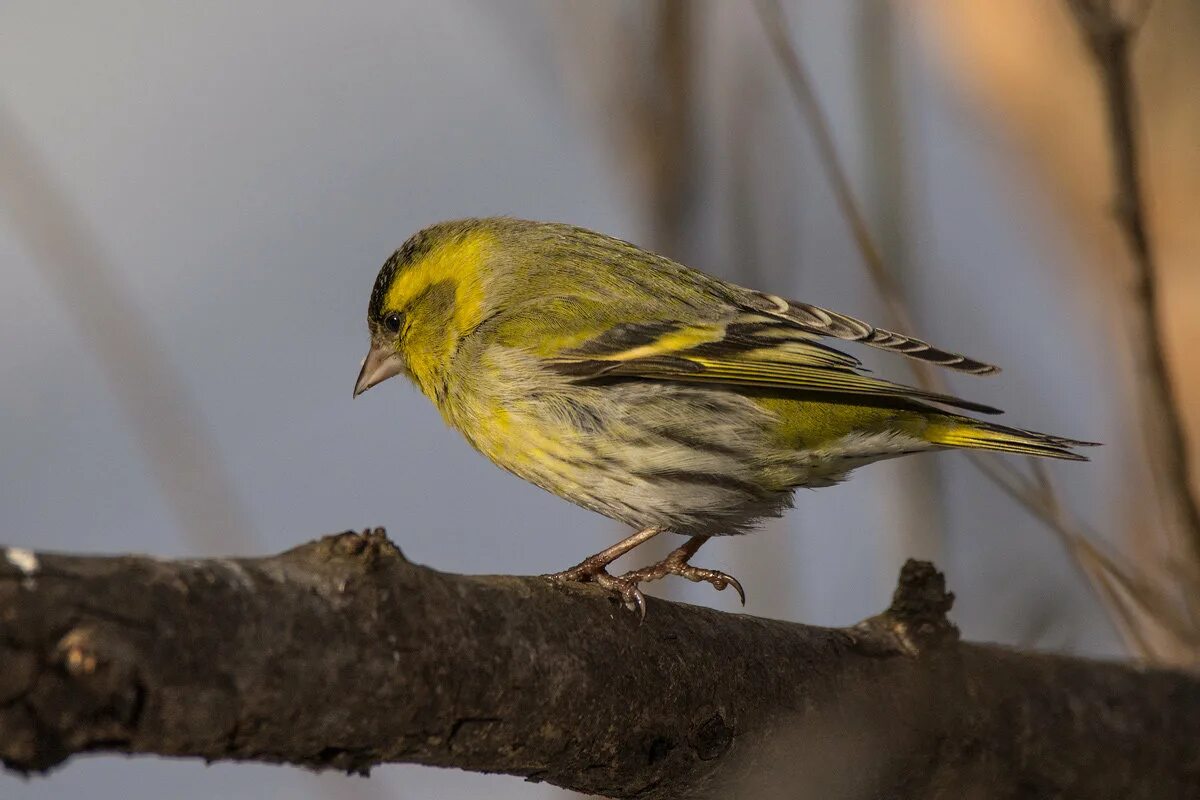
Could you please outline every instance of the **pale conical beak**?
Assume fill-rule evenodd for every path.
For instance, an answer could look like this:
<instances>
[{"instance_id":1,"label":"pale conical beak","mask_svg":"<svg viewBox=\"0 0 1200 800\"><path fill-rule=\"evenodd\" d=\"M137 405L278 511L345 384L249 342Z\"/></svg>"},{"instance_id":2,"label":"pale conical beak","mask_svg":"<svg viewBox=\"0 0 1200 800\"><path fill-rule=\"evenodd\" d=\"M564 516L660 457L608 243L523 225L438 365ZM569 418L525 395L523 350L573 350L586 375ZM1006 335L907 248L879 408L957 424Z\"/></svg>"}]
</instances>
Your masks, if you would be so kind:
<instances>
[{"instance_id":1,"label":"pale conical beak","mask_svg":"<svg viewBox=\"0 0 1200 800\"><path fill-rule=\"evenodd\" d=\"M389 349L373 346L364 360L354 388L354 398L370 388L404 371L404 361L400 355Z\"/></svg>"}]
</instances>

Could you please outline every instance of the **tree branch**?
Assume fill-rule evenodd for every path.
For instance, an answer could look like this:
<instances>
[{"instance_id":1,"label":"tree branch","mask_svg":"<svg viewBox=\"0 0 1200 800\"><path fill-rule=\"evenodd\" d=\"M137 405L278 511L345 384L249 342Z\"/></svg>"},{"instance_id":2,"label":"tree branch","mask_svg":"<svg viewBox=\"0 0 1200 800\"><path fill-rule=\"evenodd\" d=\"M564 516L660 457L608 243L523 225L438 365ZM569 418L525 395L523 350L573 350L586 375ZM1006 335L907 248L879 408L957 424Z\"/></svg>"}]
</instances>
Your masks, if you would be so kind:
<instances>
[{"instance_id":1,"label":"tree branch","mask_svg":"<svg viewBox=\"0 0 1200 800\"><path fill-rule=\"evenodd\" d=\"M652 600L644 626L598 589L557 587L540 578L451 576L412 564L379 531L335 535L270 558L169 561L150 558L44 555L11 548L0 561L0 759L21 773L47 770L76 753L102 751L274 762L361 772L384 762L409 762L519 775L585 792L622 798L747 797L1192 797L1200 795L1200 763L1193 756L1200 733L1200 680L1183 674L961 643L945 615L952 601L930 564L909 562L890 610L851 629L822 629Z\"/></svg>"},{"instance_id":2,"label":"tree branch","mask_svg":"<svg viewBox=\"0 0 1200 800\"><path fill-rule=\"evenodd\" d=\"M1144 0L1126 15L1117 11L1111 0L1066 0L1084 42L1092 56L1103 93L1111 153L1114 187L1113 212L1130 252L1135 274L1130 293L1130 338L1136 360L1147 448L1163 504L1174 526L1181 531L1192 553L1192 573L1200 568L1200 504L1195 497L1185 431L1166 358L1159 302L1157 261L1148 228L1138 149L1136 95L1130 53L1138 30L1150 6Z\"/></svg>"}]
</instances>

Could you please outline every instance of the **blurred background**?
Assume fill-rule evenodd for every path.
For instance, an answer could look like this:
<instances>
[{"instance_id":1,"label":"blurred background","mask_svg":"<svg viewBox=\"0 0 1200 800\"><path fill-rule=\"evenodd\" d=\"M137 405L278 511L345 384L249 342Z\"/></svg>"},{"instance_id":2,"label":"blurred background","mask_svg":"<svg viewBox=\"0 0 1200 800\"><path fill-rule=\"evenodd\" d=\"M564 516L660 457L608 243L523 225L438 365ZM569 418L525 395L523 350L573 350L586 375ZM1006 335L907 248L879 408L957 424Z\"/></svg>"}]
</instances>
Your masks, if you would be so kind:
<instances>
[{"instance_id":1,"label":"blurred background","mask_svg":"<svg viewBox=\"0 0 1200 800\"><path fill-rule=\"evenodd\" d=\"M638 242L705 271L884 323L902 305L920 336L1005 367L996 379L949 378L956 393L1006 408L1011 424L1104 442L1091 464L1051 464L1038 476L1021 460L997 457L1025 507L957 453L868 466L842 487L798 494L796 511L753 536L713 542L697 561L736 574L748 589L747 613L845 626L884 608L906 556L934 558L958 598L953 615L967 638L1098 656L1129 656L1189 666L1196 664L1197 557L1172 514L1144 430L1136 351L1127 334L1133 266L1112 211L1111 161L1100 85L1072 14L1062 3L850 0L768 3L668 0L614 2L217 0L202 2L2 0L0 25L0 542L38 549L189 556L270 554L325 533L383 524L411 559L445 571L539 573L561 569L625 535L617 525L524 484L476 455L412 387L392 382L352 403L351 390L366 344L365 303L379 265L414 230L444 218L500 214L576 223ZM1200 419L1200 227L1200 93L1195 92L1200 6L1187 0L1158 0L1146 16L1134 49L1149 227L1156 251L1167 361L1195 455ZM514 779L404 766L378 768L370 780L274 767L98 757L74 760L44 779L0 775L0 797L29 800L63 797L293 798L566 797ZM881 298L829 181L829 168L780 58L783 40L807 71L846 176L897 289ZM736 597L670 583L655 592L735 611ZM856 352L892 379L914 380L906 365Z\"/></svg>"}]
</instances>

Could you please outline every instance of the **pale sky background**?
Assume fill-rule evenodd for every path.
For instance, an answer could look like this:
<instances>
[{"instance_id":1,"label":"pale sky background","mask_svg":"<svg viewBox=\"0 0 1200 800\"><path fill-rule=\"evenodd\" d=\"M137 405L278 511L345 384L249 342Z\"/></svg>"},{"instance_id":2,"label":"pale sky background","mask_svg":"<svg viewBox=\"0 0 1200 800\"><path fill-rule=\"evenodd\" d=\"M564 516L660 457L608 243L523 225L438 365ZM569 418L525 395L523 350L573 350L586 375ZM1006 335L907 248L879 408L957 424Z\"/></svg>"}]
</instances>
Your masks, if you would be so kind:
<instances>
[{"instance_id":1,"label":"pale sky background","mask_svg":"<svg viewBox=\"0 0 1200 800\"><path fill-rule=\"evenodd\" d=\"M377 267L412 231L443 218L498 214L567 221L643 242L648 232L628 181L562 38L570 5L555 2L234 0L200 2L0 0L0 110L31 140L93 230L186 386L253 522L253 536L226 536L226 552L271 553L328 532L383 524L410 558L446 571L539 573L565 568L623 535L616 525L521 482L477 455L412 387L394 381L351 403L351 388L366 345L364 310ZM1055 211L1005 142L958 96L915 20L901 19L898 80L910 179L910 287L923 337L1006 367L998 379L952 378L956 391L1008 409L1012 424L1097 440L1117 440L1112 374L1095 336L1099 313L1069 289L1071 249L1058 237ZM0 543L43 549L206 556L181 536L93 350L0 204ZM770 203L763 210L765 288L868 317L880 309L747 4L704 2L701 203L688 256L693 265L731 278L741 273L723 220L729 209L729 129L751 85L759 115L748 129ZM961 455L945 455L936 466L949 534L936 555L959 599L953 615L967 637L1096 654L1119 653L1112 632L1050 534L976 474ZM698 561L737 573L749 591L747 612L825 624L850 624L886 606L905 549L890 533L905 460L866 468L844 487L799 494L797 511L759 535L709 545ZM285 768L94 756L75 759L43 779L0 778L4 800L155 798L549 798L562 793L516 780L407 766L380 767L370 781ZM866 2L813 1L789 5L793 27L861 193L873 192L864 111L857 18ZM1108 447L1089 465L1051 464L1073 508L1102 521L1121 478L1119 448ZM735 598L688 585L674 595L732 611ZM776 564L756 583L755 565Z\"/></svg>"}]
</instances>

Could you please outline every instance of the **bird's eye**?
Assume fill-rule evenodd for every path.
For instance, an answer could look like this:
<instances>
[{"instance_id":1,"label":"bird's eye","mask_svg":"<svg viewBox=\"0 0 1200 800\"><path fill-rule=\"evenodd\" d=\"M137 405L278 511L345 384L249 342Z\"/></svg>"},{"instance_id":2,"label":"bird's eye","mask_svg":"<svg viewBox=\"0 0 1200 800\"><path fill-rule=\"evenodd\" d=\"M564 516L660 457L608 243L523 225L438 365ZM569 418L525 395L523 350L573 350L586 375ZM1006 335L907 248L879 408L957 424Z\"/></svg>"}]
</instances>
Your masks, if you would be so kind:
<instances>
[{"instance_id":1,"label":"bird's eye","mask_svg":"<svg viewBox=\"0 0 1200 800\"><path fill-rule=\"evenodd\" d=\"M402 323L402 316L398 313L393 313L386 316L383 321L383 324L386 329L392 333L397 333L400 331Z\"/></svg>"}]
</instances>

